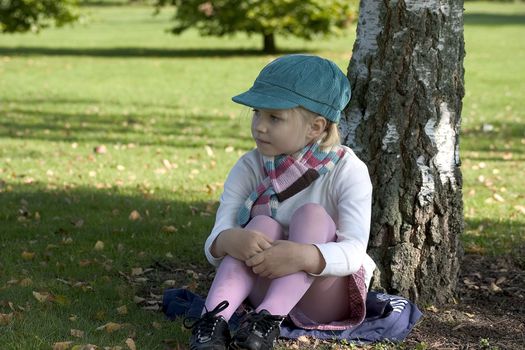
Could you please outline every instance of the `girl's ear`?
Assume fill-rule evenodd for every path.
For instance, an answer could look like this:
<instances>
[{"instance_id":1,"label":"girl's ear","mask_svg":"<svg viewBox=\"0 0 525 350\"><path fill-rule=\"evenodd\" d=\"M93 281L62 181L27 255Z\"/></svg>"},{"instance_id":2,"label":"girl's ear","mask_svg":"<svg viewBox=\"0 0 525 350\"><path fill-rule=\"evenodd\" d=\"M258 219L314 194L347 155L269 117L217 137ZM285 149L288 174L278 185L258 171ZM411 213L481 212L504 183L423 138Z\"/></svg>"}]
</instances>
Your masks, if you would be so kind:
<instances>
[{"instance_id":1,"label":"girl's ear","mask_svg":"<svg viewBox=\"0 0 525 350\"><path fill-rule=\"evenodd\" d=\"M310 125L309 136L313 139L315 139L319 137L325 130L327 126L327 121L324 117L318 116L312 120Z\"/></svg>"}]
</instances>

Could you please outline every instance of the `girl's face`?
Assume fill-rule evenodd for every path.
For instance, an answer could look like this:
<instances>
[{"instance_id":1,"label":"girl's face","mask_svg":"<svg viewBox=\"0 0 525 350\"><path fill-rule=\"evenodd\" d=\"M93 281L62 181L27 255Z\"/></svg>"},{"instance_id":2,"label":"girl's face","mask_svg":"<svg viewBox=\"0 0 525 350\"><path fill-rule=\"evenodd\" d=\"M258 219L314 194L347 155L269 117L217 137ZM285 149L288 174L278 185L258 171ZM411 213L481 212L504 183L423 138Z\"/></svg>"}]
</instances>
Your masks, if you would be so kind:
<instances>
[{"instance_id":1,"label":"girl's face","mask_svg":"<svg viewBox=\"0 0 525 350\"><path fill-rule=\"evenodd\" d=\"M310 124L299 113L296 109L278 110L260 110L254 109L251 131L258 149L260 153L266 156L275 156L283 154L292 154L300 150L313 140L310 130Z\"/></svg>"}]
</instances>

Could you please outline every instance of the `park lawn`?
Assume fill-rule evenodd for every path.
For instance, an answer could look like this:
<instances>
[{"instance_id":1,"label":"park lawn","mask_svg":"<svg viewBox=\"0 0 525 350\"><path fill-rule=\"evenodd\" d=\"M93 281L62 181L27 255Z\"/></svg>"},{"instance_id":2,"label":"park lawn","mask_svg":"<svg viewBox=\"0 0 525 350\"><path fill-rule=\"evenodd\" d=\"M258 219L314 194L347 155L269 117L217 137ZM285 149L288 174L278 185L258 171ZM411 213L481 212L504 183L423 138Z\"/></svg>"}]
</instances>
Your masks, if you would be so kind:
<instances>
[{"instance_id":1,"label":"park lawn","mask_svg":"<svg viewBox=\"0 0 525 350\"><path fill-rule=\"evenodd\" d=\"M48 30L38 34L0 36L0 344L2 349L51 349L55 342L71 341L76 345L92 343L100 347L127 347L125 340L132 338L139 349L163 349L168 344L185 344L188 336L179 323L166 322L160 314L143 309L157 304L140 302L137 298L151 281L149 268L156 264L182 267L189 276L208 267L200 248L211 227L225 176L240 154L254 147L249 134L249 110L232 103L229 97L246 89L271 56L259 54L260 37L201 38L193 31L176 38L163 31L170 26L168 10L153 18L151 8L138 6L124 7L84 7L82 21L74 26ZM463 239L467 253L505 254L524 243L525 216L524 199L525 121L524 81L525 63L525 4L466 3L466 95L464 101L461 147L463 165L466 231ZM308 42L291 38L278 38L278 45L288 52L313 52L333 59L346 71L354 38L353 29L346 37Z\"/></svg>"}]
</instances>

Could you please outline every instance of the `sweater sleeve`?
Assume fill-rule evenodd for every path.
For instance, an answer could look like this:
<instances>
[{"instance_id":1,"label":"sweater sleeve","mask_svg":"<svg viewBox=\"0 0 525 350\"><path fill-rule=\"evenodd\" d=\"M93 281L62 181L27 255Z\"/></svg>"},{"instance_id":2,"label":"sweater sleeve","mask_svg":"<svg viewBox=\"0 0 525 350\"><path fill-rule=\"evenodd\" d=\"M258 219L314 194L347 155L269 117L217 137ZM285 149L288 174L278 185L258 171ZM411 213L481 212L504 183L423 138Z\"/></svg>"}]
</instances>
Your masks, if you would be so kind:
<instances>
[{"instance_id":1,"label":"sweater sleeve","mask_svg":"<svg viewBox=\"0 0 525 350\"><path fill-rule=\"evenodd\" d=\"M345 276L355 273L362 265L367 263L367 256L366 252L369 236L371 213L372 187L367 167L352 153L347 156L351 158L346 161L337 169L333 179L331 192L334 197L338 212L337 225L337 241L316 245L320 251L326 263L325 269L318 276Z\"/></svg>"},{"instance_id":2,"label":"sweater sleeve","mask_svg":"<svg viewBox=\"0 0 525 350\"><path fill-rule=\"evenodd\" d=\"M259 177L260 168L258 166L257 158L254 150L242 156L232 168L224 184L224 189L220 199L220 203L216 215L215 223L213 228L205 243L204 249L207 260L214 266L218 266L222 258L216 258L211 253L211 246L220 233L228 228L239 227L237 220L237 214L241 206L249 195L255 188L256 182Z\"/></svg>"}]
</instances>

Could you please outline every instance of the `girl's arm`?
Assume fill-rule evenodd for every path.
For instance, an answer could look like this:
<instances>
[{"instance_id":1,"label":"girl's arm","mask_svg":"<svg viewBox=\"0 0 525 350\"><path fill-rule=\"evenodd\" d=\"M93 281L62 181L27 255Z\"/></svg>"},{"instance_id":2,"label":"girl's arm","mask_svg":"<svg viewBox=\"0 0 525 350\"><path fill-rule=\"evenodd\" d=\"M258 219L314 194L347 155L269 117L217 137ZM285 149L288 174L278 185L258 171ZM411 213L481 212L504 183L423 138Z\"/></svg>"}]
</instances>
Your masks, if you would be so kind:
<instances>
[{"instance_id":1,"label":"girl's arm","mask_svg":"<svg viewBox=\"0 0 525 350\"><path fill-rule=\"evenodd\" d=\"M319 275L326 276L345 276L357 272L364 263L369 269L373 263L366 253L369 236L371 214L372 192L372 186L366 165L355 156L353 152L343 159L343 163L334 170L332 186L330 192L334 199L334 203L337 207L338 216L337 221L337 241L316 245L325 260L326 266Z\"/></svg>"},{"instance_id":2,"label":"girl's arm","mask_svg":"<svg viewBox=\"0 0 525 350\"><path fill-rule=\"evenodd\" d=\"M262 171L259 157L256 151L251 151L241 157L230 171L224 185L224 189L220 199L220 204L216 214L216 220L213 228L205 243L204 250L208 261L214 266L218 266L223 257L227 254L238 258L236 241L230 236L243 237L239 234L248 230L240 228L237 222L237 214L241 206L252 191L262 179L261 177ZM257 246L264 245L259 238ZM228 252L227 249L232 249L232 252ZM227 243L233 241L234 244ZM226 238L226 242L222 242Z\"/></svg>"}]
</instances>

